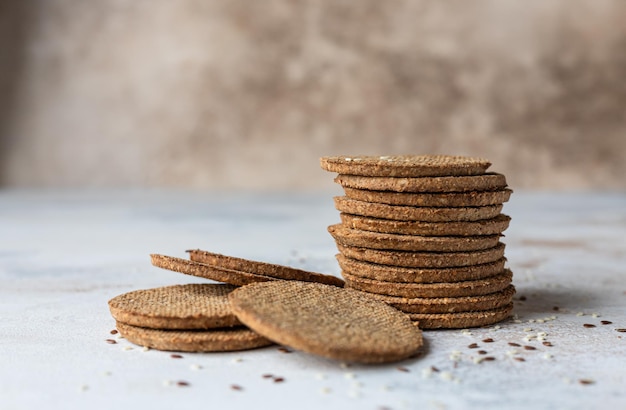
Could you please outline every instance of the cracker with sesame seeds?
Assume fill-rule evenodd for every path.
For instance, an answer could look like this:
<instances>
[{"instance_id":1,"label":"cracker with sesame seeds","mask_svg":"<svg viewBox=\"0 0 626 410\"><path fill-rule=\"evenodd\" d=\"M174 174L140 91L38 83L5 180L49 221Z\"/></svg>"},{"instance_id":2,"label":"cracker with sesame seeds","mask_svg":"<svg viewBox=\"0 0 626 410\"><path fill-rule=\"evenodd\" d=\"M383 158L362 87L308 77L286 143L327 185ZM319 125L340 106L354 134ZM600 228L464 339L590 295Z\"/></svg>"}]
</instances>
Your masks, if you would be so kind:
<instances>
[{"instance_id":1,"label":"cracker with sesame seeds","mask_svg":"<svg viewBox=\"0 0 626 410\"><path fill-rule=\"evenodd\" d=\"M394 205L414 206L423 207L468 207L492 205L503 203L508 201L513 191L507 188L493 191L443 192L445 193L433 193L427 192L421 193L410 193L387 191L379 191L344 187L344 194L349 198L366 202L373 202Z\"/></svg>"},{"instance_id":2,"label":"cracker with sesame seeds","mask_svg":"<svg viewBox=\"0 0 626 410\"><path fill-rule=\"evenodd\" d=\"M416 321L421 329L458 329L485 326L500 322L510 317L513 309L513 304L512 303L500 308L482 311L475 311L451 313L430 314L412 313L407 314L411 320Z\"/></svg>"},{"instance_id":3,"label":"cracker with sesame seeds","mask_svg":"<svg viewBox=\"0 0 626 410\"><path fill-rule=\"evenodd\" d=\"M501 291L510 285L512 278L512 273L509 269L505 269L504 271L492 277L475 280L449 283L445 282L435 283L408 283L386 282L357 277L343 272L341 272L346 282L346 287L366 292L408 298L429 298L452 297L479 296Z\"/></svg>"},{"instance_id":4,"label":"cracker with sesame seeds","mask_svg":"<svg viewBox=\"0 0 626 410\"><path fill-rule=\"evenodd\" d=\"M233 309L239 320L255 331L271 340L298 350L341 361L367 363L382 363L402 360L415 354L422 347L422 338L420 330L413 324L405 314L386 304L366 296L361 292L315 283L291 281L276 281L247 285L236 290L229 295Z\"/></svg>"},{"instance_id":5,"label":"cracker with sesame seeds","mask_svg":"<svg viewBox=\"0 0 626 410\"><path fill-rule=\"evenodd\" d=\"M198 262L222 268L280 279L322 283L336 286L343 287L344 283L340 278L330 275L307 271L286 266L244 259L196 249L197 250L188 250L189 256L192 261Z\"/></svg>"},{"instance_id":6,"label":"cracker with sesame seeds","mask_svg":"<svg viewBox=\"0 0 626 410\"><path fill-rule=\"evenodd\" d=\"M168 329L204 329L236 326L241 324L232 311L228 299L228 294L236 288L232 285L220 284L187 284L132 291L115 297L108 302L111 314L119 322L147 328Z\"/></svg>"},{"instance_id":7,"label":"cracker with sesame seeds","mask_svg":"<svg viewBox=\"0 0 626 410\"><path fill-rule=\"evenodd\" d=\"M502 233L508 228L511 218L505 214L500 214L493 218L474 221L444 222L403 221L388 219L368 217L341 212L340 217L343 224L349 228L382 233L409 235L434 236L472 236L493 235Z\"/></svg>"},{"instance_id":8,"label":"cracker with sesame seeds","mask_svg":"<svg viewBox=\"0 0 626 410\"><path fill-rule=\"evenodd\" d=\"M158 350L189 352L220 352L246 350L272 345L272 342L253 331L244 327L225 328L206 330L171 330L153 329L135 326L117 322L117 330L130 342L140 346L144 346Z\"/></svg>"},{"instance_id":9,"label":"cracker with sesame seeds","mask_svg":"<svg viewBox=\"0 0 626 410\"><path fill-rule=\"evenodd\" d=\"M434 177L404 178L366 176L362 176L345 174L340 174L335 178L335 182L345 187L377 191L409 192L420 193L444 193L461 192L484 191L493 191L505 189L507 185L506 179L504 175L497 173L486 173L481 175L467 176L444 176Z\"/></svg>"},{"instance_id":10,"label":"cracker with sesame seeds","mask_svg":"<svg viewBox=\"0 0 626 410\"><path fill-rule=\"evenodd\" d=\"M405 221L442 222L475 221L494 218L499 215L503 208L502 204L477 207L420 207L391 205L354 200L344 196L334 197L335 208L340 212L368 217Z\"/></svg>"},{"instance_id":11,"label":"cracker with sesame seeds","mask_svg":"<svg viewBox=\"0 0 626 410\"><path fill-rule=\"evenodd\" d=\"M332 172L354 175L388 177L417 177L463 175L482 175L491 164L488 160L480 158L462 156L442 155L390 155L388 156L329 156L320 158L320 164L323 169Z\"/></svg>"},{"instance_id":12,"label":"cracker with sesame seeds","mask_svg":"<svg viewBox=\"0 0 626 410\"><path fill-rule=\"evenodd\" d=\"M380 249L412 251L451 252L480 250L492 248L498 244L500 235L469 236L427 236L413 235L391 234L368 231L350 228L342 224L336 224L328 227L328 231L336 241L345 245L373 249Z\"/></svg>"}]
</instances>

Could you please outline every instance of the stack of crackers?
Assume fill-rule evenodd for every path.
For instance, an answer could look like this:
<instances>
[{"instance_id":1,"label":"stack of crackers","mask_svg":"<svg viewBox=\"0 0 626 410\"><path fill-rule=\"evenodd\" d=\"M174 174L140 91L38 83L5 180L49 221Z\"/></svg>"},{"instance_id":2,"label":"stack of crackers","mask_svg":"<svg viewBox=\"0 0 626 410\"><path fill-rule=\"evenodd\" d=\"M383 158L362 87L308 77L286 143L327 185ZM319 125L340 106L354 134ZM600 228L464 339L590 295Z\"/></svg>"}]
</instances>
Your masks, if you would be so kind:
<instances>
[{"instance_id":1,"label":"stack of crackers","mask_svg":"<svg viewBox=\"0 0 626 410\"><path fill-rule=\"evenodd\" d=\"M512 284L512 272L505 268L504 244L499 241L511 218L500 212L513 191L508 189L504 174L487 172L491 162L478 158L438 155L394 156L325 157L321 159L322 169L340 174L334 180L344 188L345 196L335 198L336 209L340 211L341 223L327 228L335 240L339 251L337 258L347 287L362 291L408 314L422 329L475 327L496 323L508 317L512 310L512 299L516 289Z\"/></svg>"}]
</instances>

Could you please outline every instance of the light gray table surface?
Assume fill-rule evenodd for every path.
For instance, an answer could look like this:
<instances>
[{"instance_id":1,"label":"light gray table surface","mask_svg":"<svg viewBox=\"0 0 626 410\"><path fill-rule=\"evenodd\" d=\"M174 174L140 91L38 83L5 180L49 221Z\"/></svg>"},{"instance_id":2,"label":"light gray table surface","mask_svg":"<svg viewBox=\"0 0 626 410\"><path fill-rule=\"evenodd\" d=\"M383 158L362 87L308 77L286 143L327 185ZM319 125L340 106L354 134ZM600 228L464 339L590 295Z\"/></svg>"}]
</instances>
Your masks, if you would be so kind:
<instances>
[{"instance_id":1,"label":"light gray table surface","mask_svg":"<svg viewBox=\"0 0 626 410\"><path fill-rule=\"evenodd\" d=\"M126 291L180 283L203 283L202 279L154 268L148 259L151 252L183 257L187 248L197 248L339 275L335 245L325 227L340 220L331 198L338 193L194 193L178 191L0 191L0 409L144 408L331 409L466 409L551 409L626 408L626 334L617 330L626 327L626 195L606 193L515 193L503 209L513 220L503 240L518 292L513 319L484 329L424 331L426 344L420 357L395 364L377 366L347 365L298 352L281 353L276 346L245 352L183 355L183 359L171 359L170 353L143 349L109 333L115 326L106 304L110 298ZM467 346L475 342L496 360L477 364L478 351ZM285 378L281 384L262 377L266 373ZM536 347L529 350L508 343Z\"/></svg>"}]
</instances>

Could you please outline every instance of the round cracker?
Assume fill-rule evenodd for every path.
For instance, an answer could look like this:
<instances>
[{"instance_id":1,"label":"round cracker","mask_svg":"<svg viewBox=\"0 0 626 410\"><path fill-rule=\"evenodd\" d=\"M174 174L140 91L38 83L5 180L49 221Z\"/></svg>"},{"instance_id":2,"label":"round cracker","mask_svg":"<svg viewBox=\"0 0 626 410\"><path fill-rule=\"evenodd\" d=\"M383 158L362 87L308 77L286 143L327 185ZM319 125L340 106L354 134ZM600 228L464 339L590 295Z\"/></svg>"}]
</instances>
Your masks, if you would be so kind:
<instances>
[{"instance_id":1,"label":"round cracker","mask_svg":"<svg viewBox=\"0 0 626 410\"><path fill-rule=\"evenodd\" d=\"M450 297L430 298L408 298L368 293L369 296L382 301L406 313L448 313L489 310L500 308L511 303L516 291L514 285L509 285L504 290L497 292L479 296Z\"/></svg>"},{"instance_id":2,"label":"round cracker","mask_svg":"<svg viewBox=\"0 0 626 410\"><path fill-rule=\"evenodd\" d=\"M421 329L458 329L485 326L497 323L506 319L511 315L513 308L513 302L503 307L495 309L483 311L453 313L431 314L425 314L413 313L407 314L411 319L417 322Z\"/></svg>"},{"instance_id":3,"label":"round cracker","mask_svg":"<svg viewBox=\"0 0 626 410\"><path fill-rule=\"evenodd\" d=\"M270 345L273 343L251 330L244 327L210 330L165 330L144 328L117 322L116 327L123 337L134 344L159 350L189 352L221 352L247 350Z\"/></svg>"},{"instance_id":4,"label":"round cracker","mask_svg":"<svg viewBox=\"0 0 626 410\"><path fill-rule=\"evenodd\" d=\"M348 246L336 243L338 250L347 257L377 264L414 268L442 268L468 266L488 263L496 261L504 257L505 244L499 243L496 247L484 250L463 252L422 252L379 250Z\"/></svg>"},{"instance_id":5,"label":"round cracker","mask_svg":"<svg viewBox=\"0 0 626 410\"><path fill-rule=\"evenodd\" d=\"M445 193L409 193L386 191L377 191L344 187L346 197L360 201L382 203L392 205L397 205L427 207L457 207L482 206L500 204L508 201L513 191L509 189L505 189L494 191L477 191Z\"/></svg>"},{"instance_id":6,"label":"round cracker","mask_svg":"<svg viewBox=\"0 0 626 410\"><path fill-rule=\"evenodd\" d=\"M474 157L443 155L394 155L390 156L335 156L321 157L320 162L321 167L327 171L355 175L391 177L415 177L483 174L491 164L488 160Z\"/></svg>"},{"instance_id":7,"label":"round cracker","mask_svg":"<svg viewBox=\"0 0 626 410\"><path fill-rule=\"evenodd\" d=\"M492 235L499 234L503 232L508 228L511 218L503 214L499 214L494 218L475 221L447 222L400 221L388 219L366 217L358 215L354 215L341 212L340 217L342 222L345 226L355 229L384 233L410 235L437 236L469 236Z\"/></svg>"},{"instance_id":8,"label":"round cracker","mask_svg":"<svg viewBox=\"0 0 626 410\"><path fill-rule=\"evenodd\" d=\"M342 279L334 276L313 272L306 271L285 266L249 260L210 252L198 249L196 250L188 250L190 260L232 270L262 275L279 279L290 280L295 280L322 283L336 286L343 287L344 283Z\"/></svg>"},{"instance_id":9,"label":"round cracker","mask_svg":"<svg viewBox=\"0 0 626 410\"><path fill-rule=\"evenodd\" d=\"M266 276L244 272L228 269L202 263L174 257L156 254L151 254L151 261L153 265L165 269L181 273L204 278L237 286L241 286L252 283L276 280L277 279Z\"/></svg>"},{"instance_id":10,"label":"round cracker","mask_svg":"<svg viewBox=\"0 0 626 410\"><path fill-rule=\"evenodd\" d=\"M118 321L135 326L162 329L205 329L236 326L241 324L232 311L228 299L228 294L236 288L230 285L222 284L187 284L132 291L115 297L108 302L111 314Z\"/></svg>"},{"instance_id":11,"label":"round cracker","mask_svg":"<svg viewBox=\"0 0 626 410\"><path fill-rule=\"evenodd\" d=\"M469 251L492 248L498 244L500 235L471 236L459 236L455 237L437 236L425 236L409 235L389 234L353 229L341 224L336 224L328 227L328 230L335 240L345 245L374 249L386 249L391 250L414 251L448 252Z\"/></svg>"},{"instance_id":12,"label":"round cracker","mask_svg":"<svg viewBox=\"0 0 626 410\"><path fill-rule=\"evenodd\" d=\"M454 282L470 280L475 280L493 276L503 271L506 262L506 258L502 258L494 262L477 265L447 268L409 268L377 264L358 260L347 257L342 254L337 254L336 257L340 267L343 271L354 276L389 282L422 283L447 282Z\"/></svg>"},{"instance_id":13,"label":"round cracker","mask_svg":"<svg viewBox=\"0 0 626 410\"><path fill-rule=\"evenodd\" d=\"M486 173L482 175L468 176L454 176L407 178L377 177L339 174L334 181L345 187L378 191L382 191L428 193L440 193L501 190L507 187L506 179L504 175L497 173Z\"/></svg>"},{"instance_id":14,"label":"round cracker","mask_svg":"<svg viewBox=\"0 0 626 410\"><path fill-rule=\"evenodd\" d=\"M341 361L368 363L381 363L402 360L415 354L423 344L420 330L412 324L406 315L382 302L363 296L363 293L337 287L314 283L289 281L280 281L254 284L243 287L232 292L229 297L234 311L240 320L252 329L271 340L302 351Z\"/></svg>"},{"instance_id":15,"label":"round cracker","mask_svg":"<svg viewBox=\"0 0 626 410\"><path fill-rule=\"evenodd\" d=\"M373 280L354 276L342 271L342 274L346 282L346 287L366 292L408 298L429 298L452 297L479 296L501 291L511 284L512 278L512 272L506 268L503 272L491 277L470 281L455 282L449 283L445 282L433 283L409 283L387 282Z\"/></svg>"},{"instance_id":16,"label":"round cracker","mask_svg":"<svg viewBox=\"0 0 626 410\"><path fill-rule=\"evenodd\" d=\"M370 217L395 220L408 221L442 222L461 221L474 221L493 218L500 214L503 205L491 205L480 207L464 207L448 208L426 207L399 206L359 201L345 197L334 197L335 208L341 212Z\"/></svg>"}]
</instances>

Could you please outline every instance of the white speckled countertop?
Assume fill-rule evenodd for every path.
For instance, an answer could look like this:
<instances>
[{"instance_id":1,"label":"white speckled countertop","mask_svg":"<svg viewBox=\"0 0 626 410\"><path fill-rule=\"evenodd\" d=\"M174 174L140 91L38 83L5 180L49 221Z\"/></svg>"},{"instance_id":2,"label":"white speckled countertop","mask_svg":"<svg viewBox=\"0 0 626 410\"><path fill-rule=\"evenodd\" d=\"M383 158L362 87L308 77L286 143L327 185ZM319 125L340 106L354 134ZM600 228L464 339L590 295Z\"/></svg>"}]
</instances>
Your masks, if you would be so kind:
<instances>
[{"instance_id":1,"label":"white speckled countertop","mask_svg":"<svg viewBox=\"0 0 626 410\"><path fill-rule=\"evenodd\" d=\"M369 409L481 409L626 408L626 334L616 330L626 328L626 194L597 193L515 193L503 211L514 219L505 237L506 253L518 292L515 310L517 318L489 328L425 332L426 345L421 357L389 366L349 366L297 352L281 353L276 346L253 351L213 354L183 354L183 359L173 359L168 352L145 351L109 333L115 327L106 303L111 297L130 290L204 280L151 267L148 255L155 252L184 257L186 248L201 248L228 254L294 266L338 275L334 243L325 226L339 221L331 197L336 194L205 194L177 192L66 192L0 191L0 410L45 408L49 409L178 408ZM475 363L481 349L496 360ZM285 378L281 384L262 377L266 373ZM187 381L188 387L176 386L177 381ZM241 391L231 390L233 384L243 387ZM479 349L467 348L477 342Z\"/></svg>"}]
</instances>

